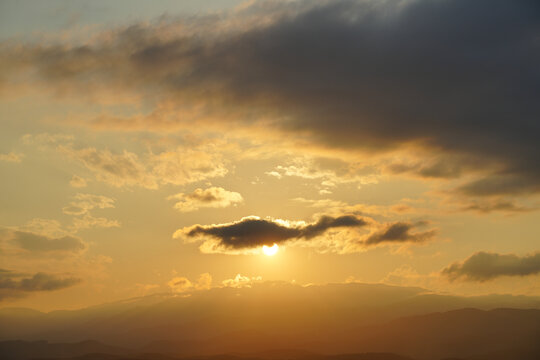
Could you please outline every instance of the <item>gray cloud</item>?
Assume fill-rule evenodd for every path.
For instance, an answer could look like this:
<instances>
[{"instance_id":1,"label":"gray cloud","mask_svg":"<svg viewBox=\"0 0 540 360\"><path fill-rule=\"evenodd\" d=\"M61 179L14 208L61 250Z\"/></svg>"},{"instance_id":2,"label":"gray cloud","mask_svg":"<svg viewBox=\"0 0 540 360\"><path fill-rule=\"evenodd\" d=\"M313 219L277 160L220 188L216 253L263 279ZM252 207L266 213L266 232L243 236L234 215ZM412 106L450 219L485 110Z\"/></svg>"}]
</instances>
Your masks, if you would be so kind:
<instances>
[{"instance_id":1,"label":"gray cloud","mask_svg":"<svg viewBox=\"0 0 540 360\"><path fill-rule=\"evenodd\" d=\"M465 195L480 196L482 197L494 195L523 195L532 192L540 191L540 183L534 178L523 177L512 174L507 174L503 175L498 175L473 181L460 187L458 190Z\"/></svg>"},{"instance_id":2,"label":"gray cloud","mask_svg":"<svg viewBox=\"0 0 540 360\"><path fill-rule=\"evenodd\" d=\"M23 231L15 231L13 241L18 244L24 249L35 252L63 251L74 252L78 252L84 250L86 247L85 243L80 239L72 236L66 236L55 238Z\"/></svg>"},{"instance_id":3,"label":"gray cloud","mask_svg":"<svg viewBox=\"0 0 540 360\"><path fill-rule=\"evenodd\" d=\"M341 0L333 1L258 2L242 11L227 15L177 20L155 26L137 25L111 32L104 40L78 46L17 44L2 46L3 78L10 79L7 74L30 69L48 86L60 93L82 92L86 94L101 90L144 93L149 88L157 103L155 111L146 117L130 119L100 119L100 125L130 128L135 123L143 123L145 129L198 120L255 122L259 119L275 119L274 126L284 131L299 132L326 146L384 151L413 143L434 151L468 156L484 160L486 176L462 188L465 193L474 195L521 194L539 191L540 167L537 158L539 137L540 49L539 42L540 7L537 0L471 0L363 1ZM89 167L105 167L109 161L90 153L79 155ZM428 178L436 175L453 176L457 169L426 169ZM138 177L139 170L126 158L126 175ZM158 104L166 102L177 116L171 117Z\"/></svg>"},{"instance_id":4,"label":"gray cloud","mask_svg":"<svg viewBox=\"0 0 540 360\"><path fill-rule=\"evenodd\" d=\"M503 254L484 252L477 252L460 263L454 263L443 269L441 273L446 276L452 281L459 279L470 281L477 281L482 282L503 276L523 276L532 275L540 273L540 252L521 257L514 254Z\"/></svg>"},{"instance_id":5,"label":"gray cloud","mask_svg":"<svg viewBox=\"0 0 540 360\"><path fill-rule=\"evenodd\" d=\"M364 244L369 246L384 243L422 243L433 239L437 233L437 230L433 229L421 232L412 232L415 228L425 224L421 223L398 222L386 225L386 227L370 235L364 242Z\"/></svg>"},{"instance_id":6,"label":"gray cloud","mask_svg":"<svg viewBox=\"0 0 540 360\"><path fill-rule=\"evenodd\" d=\"M469 157L461 156L439 156L434 159L426 159L422 161L409 163L398 162L389 164L386 169L393 174L401 174L406 173L425 178L438 178L449 179L458 178L466 172L470 172L482 167L482 163Z\"/></svg>"},{"instance_id":7,"label":"gray cloud","mask_svg":"<svg viewBox=\"0 0 540 360\"><path fill-rule=\"evenodd\" d=\"M72 277L62 278L55 275L41 272L36 273L32 275L10 271L11 270L0 269L0 300L8 298L13 298L25 296L30 292L49 291L59 290L73 286L81 282L81 279Z\"/></svg>"},{"instance_id":8,"label":"gray cloud","mask_svg":"<svg viewBox=\"0 0 540 360\"><path fill-rule=\"evenodd\" d=\"M248 217L236 222L226 224L210 225L206 226L198 225L182 229L174 235L177 236L184 236L188 238L201 237L209 237L218 241L218 245L226 249L246 249L255 248L264 245L280 244L287 241L297 239L303 239L308 240L323 234L328 230L335 228L355 228L367 225L367 223L364 219L349 215L339 216L340 217L322 216L316 222L309 224L288 224L284 222L271 220L267 220L254 217Z\"/></svg>"},{"instance_id":9,"label":"gray cloud","mask_svg":"<svg viewBox=\"0 0 540 360\"><path fill-rule=\"evenodd\" d=\"M66 252L77 253L85 250L87 247L86 243L79 238L67 235L59 237L53 237L26 231L14 231L6 229L1 229L0 234L0 242L5 243L9 242L12 243L19 248L33 253L56 252Z\"/></svg>"}]
</instances>

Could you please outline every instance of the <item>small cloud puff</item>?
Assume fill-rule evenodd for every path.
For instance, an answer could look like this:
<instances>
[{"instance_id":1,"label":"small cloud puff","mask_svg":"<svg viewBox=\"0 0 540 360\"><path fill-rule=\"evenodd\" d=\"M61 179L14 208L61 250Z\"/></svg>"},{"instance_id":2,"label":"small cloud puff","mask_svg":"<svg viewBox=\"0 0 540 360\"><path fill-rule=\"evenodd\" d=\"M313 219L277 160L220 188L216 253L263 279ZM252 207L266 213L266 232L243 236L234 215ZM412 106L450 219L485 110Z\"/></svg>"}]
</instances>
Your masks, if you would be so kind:
<instances>
[{"instance_id":1,"label":"small cloud puff","mask_svg":"<svg viewBox=\"0 0 540 360\"><path fill-rule=\"evenodd\" d=\"M8 162L19 163L21 162L24 156L24 154L10 152L6 154L0 154L0 161Z\"/></svg>"},{"instance_id":2,"label":"small cloud puff","mask_svg":"<svg viewBox=\"0 0 540 360\"><path fill-rule=\"evenodd\" d=\"M76 175L73 175L73 176L69 183L71 187L78 188L82 188L87 186L87 181L83 178Z\"/></svg>"},{"instance_id":3,"label":"small cloud puff","mask_svg":"<svg viewBox=\"0 0 540 360\"><path fill-rule=\"evenodd\" d=\"M212 284L212 276L208 273L202 273L199 277L195 283L191 282L187 277L183 277L177 276L171 279L167 284L171 291L176 293L180 293L193 290L207 290L211 288Z\"/></svg>"},{"instance_id":4,"label":"small cloud puff","mask_svg":"<svg viewBox=\"0 0 540 360\"><path fill-rule=\"evenodd\" d=\"M240 274L237 274L235 278L227 279L221 282L224 287L240 288L249 287L251 287L253 284L262 282L262 277L260 276L252 277L244 276Z\"/></svg>"}]
</instances>

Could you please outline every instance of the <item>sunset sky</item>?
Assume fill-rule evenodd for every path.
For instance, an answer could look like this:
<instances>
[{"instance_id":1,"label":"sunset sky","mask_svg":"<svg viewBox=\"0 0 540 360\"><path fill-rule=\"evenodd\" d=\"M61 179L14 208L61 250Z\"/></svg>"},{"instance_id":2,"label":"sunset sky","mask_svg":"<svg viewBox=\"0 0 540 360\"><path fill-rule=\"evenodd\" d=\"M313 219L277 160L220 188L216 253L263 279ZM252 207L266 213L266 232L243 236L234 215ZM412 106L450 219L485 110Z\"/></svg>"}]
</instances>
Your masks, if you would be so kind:
<instances>
[{"instance_id":1,"label":"sunset sky","mask_svg":"<svg viewBox=\"0 0 540 360\"><path fill-rule=\"evenodd\" d=\"M205 1L60 1L2 0L0 10L0 307L29 307L44 311L76 308L155 293L176 293L268 281L293 282L300 285L354 282L417 286L439 293L469 295L498 293L540 295L540 86L540 7L538 1L471 0Z\"/></svg>"}]
</instances>

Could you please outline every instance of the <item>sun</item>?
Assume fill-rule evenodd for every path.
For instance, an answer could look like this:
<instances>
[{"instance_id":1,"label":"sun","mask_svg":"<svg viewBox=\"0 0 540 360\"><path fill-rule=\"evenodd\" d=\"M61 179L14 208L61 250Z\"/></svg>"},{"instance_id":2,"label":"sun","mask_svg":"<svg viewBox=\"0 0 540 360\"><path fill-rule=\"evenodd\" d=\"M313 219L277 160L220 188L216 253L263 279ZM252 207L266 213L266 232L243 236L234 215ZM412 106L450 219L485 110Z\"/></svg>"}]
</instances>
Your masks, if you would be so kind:
<instances>
[{"instance_id":1,"label":"sun","mask_svg":"<svg viewBox=\"0 0 540 360\"><path fill-rule=\"evenodd\" d=\"M262 249L263 253L267 256L272 256L276 254L278 252L279 248L277 244L275 243L271 246L263 245Z\"/></svg>"}]
</instances>

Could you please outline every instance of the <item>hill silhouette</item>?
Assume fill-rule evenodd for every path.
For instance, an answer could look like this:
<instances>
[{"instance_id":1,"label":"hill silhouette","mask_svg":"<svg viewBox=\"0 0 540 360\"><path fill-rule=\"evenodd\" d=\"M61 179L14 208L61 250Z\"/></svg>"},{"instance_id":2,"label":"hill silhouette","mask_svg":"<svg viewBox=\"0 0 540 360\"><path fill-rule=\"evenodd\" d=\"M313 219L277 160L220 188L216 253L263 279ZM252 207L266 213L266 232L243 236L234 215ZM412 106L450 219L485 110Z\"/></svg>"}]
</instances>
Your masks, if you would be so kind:
<instances>
[{"instance_id":1,"label":"hill silhouette","mask_svg":"<svg viewBox=\"0 0 540 360\"><path fill-rule=\"evenodd\" d=\"M284 358L298 359L313 358L314 354L328 354L391 353L418 359L464 358L491 354L495 358L511 351L521 354L520 360L527 354L538 354L537 338L540 333L540 302L538 298L493 295L476 297L443 296L427 292L423 289L372 284L338 284L306 287L282 283L264 283L248 288L220 288L177 295L160 294L71 311L56 311L45 313L24 309L0 309L0 340L49 341L49 346L39 342L29 347L44 347L51 351L60 351L56 343L79 343L91 339L111 345L113 349L73 352L67 348L65 354L73 357L97 353L126 356L120 349L128 349L130 354L158 354L177 357L204 356L223 354L255 354L257 358L273 359L281 348L290 352ZM5 342L2 346L16 346Z\"/></svg>"}]
</instances>

